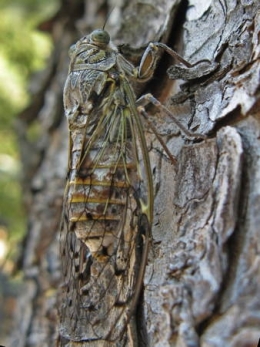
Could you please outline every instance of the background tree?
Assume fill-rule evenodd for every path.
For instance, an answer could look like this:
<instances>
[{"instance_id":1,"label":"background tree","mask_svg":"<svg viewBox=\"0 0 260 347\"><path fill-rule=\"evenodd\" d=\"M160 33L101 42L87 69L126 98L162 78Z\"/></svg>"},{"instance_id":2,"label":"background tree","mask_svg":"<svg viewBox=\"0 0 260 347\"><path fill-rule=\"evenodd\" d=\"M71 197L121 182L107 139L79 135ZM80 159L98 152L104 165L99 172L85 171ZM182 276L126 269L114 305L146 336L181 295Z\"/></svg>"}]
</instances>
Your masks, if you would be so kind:
<instances>
[{"instance_id":1,"label":"background tree","mask_svg":"<svg viewBox=\"0 0 260 347\"><path fill-rule=\"evenodd\" d=\"M67 1L62 1L59 12L49 21L42 24L40 28L51 32L55 48L46 69L34 78L32 104L19 116L17 129L24 167L23 189L28 213L28 228L23 250L23 264L25 288L19 297L16 316L16 326L7 346L53 346L57 335L56 292L61 281L58 234L67 161L67 125L63 115L62 91L68 68L68 47L84 34L103 26L109 12L109 20L106 26L116 44L126 43L137 48L144 46L150 41L160 40L173 47L192 63L204 58L212 61L211 70L205 68L188 73L172 67L173 63L167 55L162 56L153 79L137 91L137 95L150 91L172 111L189 130L209 135L206 141L195 143L182 137L178 128L151 108L151 117L170 150L178 160L174 167L162 153L161 148L151 134L147 134L156 191L151 249L145 277L144 300L146 343L151 346L242 346L256 346L259 338L259 242L258 213L260 201L259 174L260 170L259 121L259 48L260 6L258 1L163 1ZM138 62L139 52L122 47L133 61ZM69 345L95 346L103 344L73 342ZM183 79L191 79L180 87L180 72ZM29 133L33 130L36 135L33 141L29 140Z\"/></svg>"}]
</instances>

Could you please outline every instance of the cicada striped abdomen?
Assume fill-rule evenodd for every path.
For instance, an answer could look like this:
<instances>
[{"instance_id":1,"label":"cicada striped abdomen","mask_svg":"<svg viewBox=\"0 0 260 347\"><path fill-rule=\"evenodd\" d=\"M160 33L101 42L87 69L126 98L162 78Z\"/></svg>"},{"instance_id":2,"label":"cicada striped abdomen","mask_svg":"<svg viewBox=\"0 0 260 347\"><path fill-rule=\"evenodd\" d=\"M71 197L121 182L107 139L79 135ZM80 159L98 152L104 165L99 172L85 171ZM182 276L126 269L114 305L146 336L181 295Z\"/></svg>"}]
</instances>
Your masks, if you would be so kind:
<instances>
[{"instance_id":1,"label":"cicada striped abdomen","mask_svg":"<svg viewBox=\"0 0 260 347\"><path fill-rule=\"evenodd\" d=\"M142 124L135 103L136 98L127 77L136 77L134 67L124 59L110 41L108 34L102 30L98 30L81 39L71 48L71 64L64 91L65 112L68 120L70 137L70 148L67 183L64 199L64 205L61 232L61 244L62 266L65 279L63 287L62 304L60 310L61 324L60 335L72 341L95 340L115 341L123 335L136 306L142 284L147 255L153 208L153 193L151 169Z\"/></svg>"}]
</instances>

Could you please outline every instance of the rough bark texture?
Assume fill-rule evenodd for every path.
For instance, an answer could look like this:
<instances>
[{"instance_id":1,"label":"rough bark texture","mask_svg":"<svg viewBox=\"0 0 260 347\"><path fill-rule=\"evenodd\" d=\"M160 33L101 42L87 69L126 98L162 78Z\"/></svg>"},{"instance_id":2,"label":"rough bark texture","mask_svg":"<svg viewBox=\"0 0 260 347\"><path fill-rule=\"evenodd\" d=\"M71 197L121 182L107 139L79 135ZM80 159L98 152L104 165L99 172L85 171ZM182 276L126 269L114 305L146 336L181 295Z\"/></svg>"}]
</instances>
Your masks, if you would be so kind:
<instances>
[{"instance_id":1,"label":"rough bark texture","mask_svg":"<svg viewBox=\"0 0 260 347\"><path fill-rule=\"evenodd\" d=\"M54 19L42 26L51 28L54 42L54 51L46 70L35 78L32 84L32 104L20 116L17 127L24 166L24 193L28 214L28 231L23 251L24 290L18 300L15 329L6 346L54 346L57 333L56 294L61 281L58 236L59 223L67 161L67 125L63 116L62 91L68 68L67 50L82 34L103 26L107 14L114 7L106 27L117 44L127 43L132 47L146 46L149 41L160 40L173 47L190 62L206 59L212 61L212 72L199 71L179 89L179 83L169 79L178 77L181 71L171 68L166 72L173 63L165 54L159 63L154 79L142 88L142 94L149 90L166 105L188 129L208 135L207 140L195 143L181 136L179 129L162 114L150 112L158 131L177 160L177 165L172 165L162 151L160 146L150 133L147 138L151 149L151 163L154 175L155 199L152 243L146 272L143 304L145 313L144 323L145 331L143 345L151 346L256 347L260 334L260 277L259 268L260 146L259 86L260 82L260 5L258 0L178 1L171 0L142 2L134 1L69 1L62 2L60 11ZM29 142L29 131L35 124L38 129L37 141ZM95 343L72 343L68 346L102 346Z\"/></svg>"}]
</instances>

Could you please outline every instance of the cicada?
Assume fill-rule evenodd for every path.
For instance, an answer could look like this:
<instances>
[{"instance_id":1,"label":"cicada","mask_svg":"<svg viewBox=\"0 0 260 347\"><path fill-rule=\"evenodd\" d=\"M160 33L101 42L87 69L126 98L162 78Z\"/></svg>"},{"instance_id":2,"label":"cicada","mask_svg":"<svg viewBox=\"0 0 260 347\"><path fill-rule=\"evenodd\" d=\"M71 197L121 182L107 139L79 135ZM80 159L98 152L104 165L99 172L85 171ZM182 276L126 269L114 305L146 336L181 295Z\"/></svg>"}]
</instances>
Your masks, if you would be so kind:
<instances>
[{"instance_id":1,"label":"cicada","mask_svg":"<svg viewBox=\"0 0 260 347\"><path fill-rule=\"evenodd\" d=\"M106 31L99 29L80 39L70 50L70 67L64 90L64 102L65 112L68 122L70 139L67 183L65 191L61 231L61 246L62 268L65 279L63 287L62 302L60 309L61 322L60 335L72 341L91 341L100 340L113 342L121 339L134 312L140 295L147 258L153 215L154 194L151 168L144 130L141 112L144 98L137 100L131 84L131 80L143 82L151 77L156 65L157 50L161 47L172 52L168 47L160 43L149 45L143 56L139 67L135 67L121 55ZM149 102L155 100L150 95Z\"/></svg>"}]
</instances>

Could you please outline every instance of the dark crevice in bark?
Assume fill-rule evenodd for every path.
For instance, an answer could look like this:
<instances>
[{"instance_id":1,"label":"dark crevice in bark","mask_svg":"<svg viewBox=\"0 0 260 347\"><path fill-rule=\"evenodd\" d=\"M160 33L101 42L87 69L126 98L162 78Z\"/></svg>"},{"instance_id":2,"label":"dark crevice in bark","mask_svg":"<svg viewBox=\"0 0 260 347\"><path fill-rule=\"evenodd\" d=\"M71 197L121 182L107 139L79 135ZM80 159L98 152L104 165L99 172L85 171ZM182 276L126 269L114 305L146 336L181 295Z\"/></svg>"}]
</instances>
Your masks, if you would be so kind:
<instances>
[{"instance_id":1,"label":"dark crevice in bark","mask_svg":"<svg viewBox=\"0 0 260 347\"><path fill-rule=\"evenodd\" d=\"M179 64L179 61L174 61L172 57L168 53L164 52L159 62L152 79L147 85L146 91L151 93L162 102L168 96L165 94L169 93L171 87L174 82L170 79L166 72L169 67L175 64ZM183 25L185 21L186 12L188 7L188 0L181 1L181 3L175 15L172 19L172 26L169 37L166 43L172 49L177 51L176 45L179 45L180 39L182 36ZM177 52L181 55L183 52ZM162 90L165 93L162 96Z\"/></svg>"},{"instance_id":2,"label":"dark crevice in bark","mask_svg":"<svg viewBox=\"0 0 260 347\"><path fill-rule=\"evenodd\" d=\"M139 301L137 305L136 314L136 323L138 342L138 346L141 347L145 347L149 346L148 340L148 336L147 332L145 316L144 309L144 296L143 291L140 296Z\"/></svg>"},{"instance_id":3,"label":"dark crevice in bark","mask_svg":"<svg viewBox=\"0 0 260 347\"><path fill-rule=\"evenodd\" d=\"M216 133L221 129L226 126L235 126L239 121L243 120L244 116L241 113L240 106L238 106L227 115L222 119L216 122L214 129L214 133Z\"/></svg>"}]
</instances>

